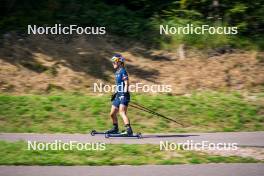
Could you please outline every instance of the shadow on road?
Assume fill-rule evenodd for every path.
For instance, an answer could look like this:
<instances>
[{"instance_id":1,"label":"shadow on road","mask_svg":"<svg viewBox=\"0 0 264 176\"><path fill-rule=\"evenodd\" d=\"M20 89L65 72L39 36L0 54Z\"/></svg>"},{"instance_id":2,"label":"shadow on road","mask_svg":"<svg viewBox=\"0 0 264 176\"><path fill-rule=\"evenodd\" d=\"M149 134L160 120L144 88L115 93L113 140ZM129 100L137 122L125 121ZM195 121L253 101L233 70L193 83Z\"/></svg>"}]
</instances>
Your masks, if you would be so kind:
<instances>
[{"instance_id":1,"label":"shadow on road","mask_svg":"<svg viewBox=\"0 0 264 176\"><path fill-rule=\"evenodd\" d=\"M200 136L198 135L142 135L142 138L162 138L177 137L187 137L196 136Z\"/></svg>"}]
</instances>

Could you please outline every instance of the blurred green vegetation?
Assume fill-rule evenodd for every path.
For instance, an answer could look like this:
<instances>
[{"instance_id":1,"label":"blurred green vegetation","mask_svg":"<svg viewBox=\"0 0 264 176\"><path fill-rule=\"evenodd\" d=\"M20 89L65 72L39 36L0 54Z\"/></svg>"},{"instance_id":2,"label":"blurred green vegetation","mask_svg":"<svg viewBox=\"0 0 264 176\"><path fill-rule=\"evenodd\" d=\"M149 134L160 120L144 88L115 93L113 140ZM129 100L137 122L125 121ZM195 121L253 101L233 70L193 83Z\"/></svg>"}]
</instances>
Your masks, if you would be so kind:
<instances>
[{"instance_id":1,"label":"blurred green vegetation","mask_svg":"<svg viewBox=\"0 0 264 176\"><path fill-rule=\"evenodd\" d=\"M25 32L28 24L45 25L54 25L55 23L68 24L78 24L81 26L88 26L93 25L106 27L108 32L122 36L132 40L139 40L157 46L161 46L167 48L172 48L176 46L180 43L200 48L212 48L221 47L226 45L237 48L250 49L264 49L263 37L264 23L264 3L260 0L251 1L241 0L236 0L232 1L224 0L205 0L201 1L185 0L181 0L177 1L173 0L134 0L126 1L118 0L114 1L106 0L99 1L95 0L54 0L50 1L42 0L35 1L31 0L17 1L19 0L1 0L0 23L1 31L21 30ZM214 26L237 26L239 30L239 35L234 36L222 35L184 35L162 36L159 33L159 24L167 24L173 26L178 25L180 26L191 22L193 25L206 24Z\"/></svg>"},{"instance_id":2,"label":"blurred green vegetation","mask_svg":"<svg viewBox=\"0 0 264 176\"><path fill-rule=\"evenodd\" d=\"M251 102L243 97L240 93L235 92L231 93L217 92L202 92L190 94L189 96L181 96L159 95L154 96L146 95L132 95L132 100L174 119L186 125L182 127L174 123L139 110L129 107L128 113L135 132L163 133L166 132L203 132L226 131L257 131L264 130L264 118L263 111L264 105L260 103L264 96L260 94L256 95L256 101ZM70 93L57 93L48 95L27 95L21 96L0 94L0 132L27 132L50 133L60 132L64 133L89 133L92 129L101 130L108 130L111 126L111 121L109 115L111 104L108 96L92 96ZM119 117L119 123L122 129L123 123Z\"/></svg>"},{"instance_id":3,"label":"blurred green vegetation","mask_svg":"<svg viewBox=\"0 0 264 176\"><path fill-rule=\"evenodd\" d=\"M264 162L251 158L234 156L224 157L225 156L210 155L200 152L179 150L173 151L160 151L159 145L153 145L147 144L141 145L137 144L133 145L125 144L106 144L106 150L97 151L93 150L88 151L84 150L80 151L76 150L67 151L63 150L46 150L42 151L36 150L27 150L27 143L22 141L18 142L10 142L0 141L0 165L70 165L132 165L155 164L162 164L166 165L171 164L185 164L192 163L190 164L211 163L251 163Z\"/></svg>"}]
</instances>

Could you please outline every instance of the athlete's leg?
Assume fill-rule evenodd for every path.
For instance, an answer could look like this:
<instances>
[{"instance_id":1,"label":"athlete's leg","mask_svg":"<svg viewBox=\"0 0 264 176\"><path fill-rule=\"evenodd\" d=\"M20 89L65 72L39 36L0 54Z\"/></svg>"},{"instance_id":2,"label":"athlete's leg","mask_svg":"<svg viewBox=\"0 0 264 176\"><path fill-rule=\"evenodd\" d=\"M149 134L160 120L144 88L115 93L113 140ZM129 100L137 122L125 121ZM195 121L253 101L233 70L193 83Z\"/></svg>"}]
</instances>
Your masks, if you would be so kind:
<instances>
[{"instance_id":1,"label":"athlete's leg","mask_svg":"<svg viewBox=\"0 0 264 176\"><path fill-rule=\"evenodd\" d=\"M123 104L120 104L119 110L119 114L120 114L124 122L126 130L126 134L128 135L132 135L133 133L132 129L130 125L130 122L127 116L127 106Z\"/></svg>"},{"instance_id":2,"label":"athlete's leg","mask_svg":"<svg viewBox=\"0 0 264 176\"><path fill-rule=\"evenodd\" d=\"M111 133L115 134L113 133L117 133L119 132L118 123L117 116L118 108L116 106L112 105L110 115L111 118L113 123L113 128L105 132L111 134Z\"/></svg>"},{"instance_id":3,"label":"athlete's leg","mask_svg":"<svg viewBox=\"0 0 264 176\"><path fill-rule=\"evenodd\" d=\"M123 120L125 125L130 124L129 120L127 116L127 106L123 104L120 104L119 111L119 113Z\"/></svg>"},{"instance_id":4,"label":"athlete's leg","mask_svg":"<svg viewBox=\"0 0 264 176\"><path fill-rule=\"evenodd\" d=\"M111 109L110 116L112 120L113 124L118 124L117 114L118 110L118 108L116 106L112 105Z\"/></svg>"}]
</instances>

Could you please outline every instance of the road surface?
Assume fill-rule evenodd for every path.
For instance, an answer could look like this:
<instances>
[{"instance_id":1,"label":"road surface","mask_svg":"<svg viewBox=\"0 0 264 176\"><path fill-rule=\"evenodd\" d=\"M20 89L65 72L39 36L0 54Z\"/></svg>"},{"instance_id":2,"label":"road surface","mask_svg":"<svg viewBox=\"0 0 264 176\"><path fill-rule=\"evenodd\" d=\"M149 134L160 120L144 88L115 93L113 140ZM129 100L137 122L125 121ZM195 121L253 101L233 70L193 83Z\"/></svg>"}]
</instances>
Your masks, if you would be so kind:
<instances>
[{"instance_id":1,"label":"road surface","mask_svg":"<svg viewBox=\"0 0 264 176\"><path fill-rule=\"evenodd\" d=\"M264 172L264 164L244 164L206 164L184 165L156 165L134 166L0 166L0 175L3 176L56 176L72 176L76 175L81 176L262 176Z\"/></svg>"},{"instance_id":2,"label":"road surface","mask_svg":"<svg viewBox=\"0 0 264 176\"><path fill-rule=\"evenodd\" d=\"M238 147L239 146L264 147L264 131L260 132L230 132L208 133L189 133L167 134L143 134L143 139L129 138L113 138L107 139L102 135L91 136L90 134L47 134L25 133L0 133L0 140L13 141L23 140L28 141L54 142L56 140L60 140L63 142L75 141L78 142L103 142L109 144L109 143L114 144L158 144L162 141L167 141L177 143L183 143L188 141L192 141L192 143L200 143L203 141L207 141L211 143L237 143Z\"/></svg>"},{"instance_id":3,"label":"road surface","mask_svg":"<svg viewBox=\"0 0 264 176\"><path fill-rule=\"evenodd\" d=\"M135 175L142 176L150 175L151 176L211 176L228 176L232 175L239 176L260 176L264 174L264 164L242 163L238 163L236 164L205 164L183 165L155 165L133 166L0 166L0 175L3 176L50 176L71 176L75 175L82 176L135 176ZM158 144L162 141L166 141L178 143L182 143L187 141L191 141L194 143L200 143L203 141L207 141L211 143L237 143L238 146L245 146L264 147L264 132L223 132L219 133L190 133L168 134L143 134L143 139L129 138L113 138L107 139L102 135L92 136L89 134L47 134L25 133L0 133L0 140L11 141L16 141L21 140L30 141L53 142L56 140L60 140L64 142L74 141L79 142L102 142L116 144Z\"/></svg>"}]
</instances>

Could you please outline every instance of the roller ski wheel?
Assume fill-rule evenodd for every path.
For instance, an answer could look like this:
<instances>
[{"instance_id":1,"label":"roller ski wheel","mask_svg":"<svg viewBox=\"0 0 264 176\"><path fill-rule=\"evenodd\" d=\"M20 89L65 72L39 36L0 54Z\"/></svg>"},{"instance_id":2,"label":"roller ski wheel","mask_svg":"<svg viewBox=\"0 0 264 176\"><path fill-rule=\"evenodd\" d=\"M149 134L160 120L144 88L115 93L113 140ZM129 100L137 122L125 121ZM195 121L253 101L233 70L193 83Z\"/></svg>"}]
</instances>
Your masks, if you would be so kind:
<instances>
[{"instance_id":1,"label":"roller ski wheel","mask_svg":"<svg viewBox=\"0 0 264 176\"><path fill-rule=\"evenodd\" d=\"M140 133L138 133L130 135L126 134L119 133L117 134L105 134L105 138L120 138L118 137L123 138L121 137L126 138L136 138L141 139L142 138L142 134Z\"/></svg>"},{"instance_id":2,"label":"roller ski wheel","mask_svg":"<svg viewBox=\"0 0 264 176\"><path fill-rule=\"evenodd\" d=\"M90 134L92 135L90 136L95 136L95 135L99 134L103 135L101 134L106 134L106 132L99 132L95 130L92 130Z\"/></svg>"},{"instance_id":3,"label":"roller ski wheel","mask_svg":"<svg viewBox=\"0 0 264 176\"><path fill-rule=\"evenodd\" d=\"M142 134L140 133L138 133L135 135L139 138L137 139L141 139L142 138Z\"/></svg>"},{"instance_id":4,"label":"roller ski wheel","mask_svg":"<svg viewBox=\"0 0 264 176\"><path fill-rule=\"evenodd\" d=\"M90 134L92 135L90 136L95 136L96 132L96 130L92 130Z\"/></svg>"}]
</instances>

